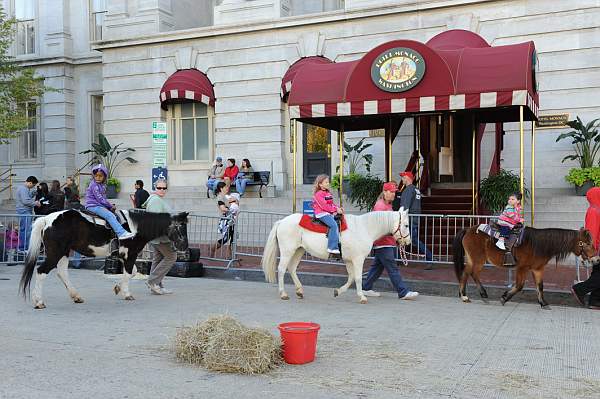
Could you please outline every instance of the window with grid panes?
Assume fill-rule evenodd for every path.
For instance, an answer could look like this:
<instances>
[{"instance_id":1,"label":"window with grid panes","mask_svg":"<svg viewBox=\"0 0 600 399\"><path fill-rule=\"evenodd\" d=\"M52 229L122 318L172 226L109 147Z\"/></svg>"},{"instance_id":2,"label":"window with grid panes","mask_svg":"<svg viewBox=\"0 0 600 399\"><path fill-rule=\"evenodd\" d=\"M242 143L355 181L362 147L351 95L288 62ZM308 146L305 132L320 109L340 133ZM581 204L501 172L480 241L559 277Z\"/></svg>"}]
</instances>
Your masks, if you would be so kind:
<instances>
[{"instance_id":1,"label":"window with grid panes","mask_svg":"<svg viewBox=\"0 0 600 399\"><path fill-rule=\"evenodd\" d=\"M106 0L90 0L90 40L94 41L103 40L102 31L104 24L105 16L107 11L106 4Z\"/></svg>"},{"instance_id":2,"label":"window with grid panes","mask_svg":"<svg viewBox=\"0 0 600 399\"><path fill-rule=\"evenodd\" d=\"M15 0L15 9L16 29L17 34L16 41L16 49L17 55L31 54L35 53L35 0Z\"/></svg>"},{"instance_id":3,"label":"window with grid panes","mask_svg":"<svg viewBox=\"0 0 600 399\"><path fill-rule=\"evenodd\" d=\"M182 163L196 161L210 161L212 141L212 124L210 118L211 111L207 105L199 102L190 102L186 103L169 105L171 146L170 153L171 161L175 163Z\"/></svg>"},{"instance_id":4,"label":"window with grid panes","mask_svg":"<svg viewBox=\"0 0 600 399\"><path fill-rule=\"evenodd\" d=\"M24 129L21 132L17 139L17 143L18 151L17 156L19 160L33 160L38 158L38 123L37 106L36 102L32 101L21 104L18 106L23 108L29 120L28 126Z\"/></svg>"}]
</instances>

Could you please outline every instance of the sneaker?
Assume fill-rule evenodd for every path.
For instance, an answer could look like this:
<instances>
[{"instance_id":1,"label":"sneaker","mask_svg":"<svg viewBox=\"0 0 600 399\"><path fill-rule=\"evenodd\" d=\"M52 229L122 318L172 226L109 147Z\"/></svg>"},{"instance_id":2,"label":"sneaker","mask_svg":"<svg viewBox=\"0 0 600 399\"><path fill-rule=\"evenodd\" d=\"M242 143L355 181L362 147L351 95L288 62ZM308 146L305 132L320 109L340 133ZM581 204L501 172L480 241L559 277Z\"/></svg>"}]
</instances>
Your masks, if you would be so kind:
<instances>
[{"instance_id":1,"label":"sneaker","mask_svg":"<svg viewBox=\"0 0 600 399\"><path fill-rule=\"evenodd\" d=\"M173 291L165 288L164 287L160 287L161 293L164 294L173 294Z\"/></svg>"},{"instance_id":2,"label":"sneaker","mask_svg":"<svg viewBox=\"0 0 600 399\"><path fill-rule=\"evenodd\" d=\"M400 299L405 300L412 300L418 297L419 293L417 292L409 291L406 295L400 298Z\"/></svg>"},{"instance_id":3,"label":"sneaker","mask_svg":"<svg viewBox=\"0 0 600 399\"><path fill-rule=\"evenodd\" d=\"M363 290L363 294L368 297L380 297L381 295L380 293L373 290Z\"/></svg>"},{"instance_id":4,"label":"sneaker","mask_svg":"<svg viewBox=\"0 0 600 399\"><path fill-rule=\"evenodd\" d=\"M126 232L118 237L120 241L121 240L124 240L129 239L135 237L135 234L131 232Z\"/></svg>"},{"instance_id":5,"label":"sneaker","mask_svg":"<svg viewBox=\"0 0 600 399\"><path fill-rule=\"evenodd\" d=\"M497 247L502 250L505 251L506 249L505 244L504 246L504 242L499 240L499 241L496 242L496 247Z\"/></svg>"},{"instance_id":6,"label":"sneaker","mask_svg":"<svg viewBox=\"0 0 600 399\"><path fill-rule=\"evenodd\" d=\"M584 297L583 295L579 295L576 291L575 286L572 286L571 288L571 292L575 298L578 303L582 306L586 306L584 304Z\"/></svg>"},{"instance_id":7,"label":"sneaker","mask_svg":"<svg viewBox=\"0 0 600 399\"><path fill-rule=\"evenodd\" d=\"M151 294L158 295L162 295L164 294L162 289L158 285L154 284L150 284L146 282L146 284L150 290L151 292Z\"/></svg>"},{"instance_id":8,"label":"sneaker","mask_svg":"<svg viewBox=\"0 0 600 399\"><path fill-rule=\"evenodd\" d=\"M340 254L340 251L337 249L327 249L327 252L331 254Z\"/></svg>"}]
</instances>

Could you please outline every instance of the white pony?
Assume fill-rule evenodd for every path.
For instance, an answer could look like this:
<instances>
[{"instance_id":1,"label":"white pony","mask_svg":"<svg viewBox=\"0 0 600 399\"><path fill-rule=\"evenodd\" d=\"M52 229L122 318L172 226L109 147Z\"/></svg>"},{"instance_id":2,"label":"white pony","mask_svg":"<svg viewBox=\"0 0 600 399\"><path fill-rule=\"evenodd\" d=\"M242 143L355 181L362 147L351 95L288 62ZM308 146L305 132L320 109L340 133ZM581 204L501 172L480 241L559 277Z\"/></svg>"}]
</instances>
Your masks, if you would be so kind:
<instances>
[{"instance_id":1,"label":"white pony","mask_svg":"<svg viewBox=\"0 0 600 399\"><path fill-rule=\"evenodd\" d=\"M342 249L342 258L347 267L348 279L346 283L338 289L334 289L334 298L343 293L351 286L354 279L361 305L368 302L362 290L362 271L364 262L371 250L374 241L383 236L392 234L399 245L407 245L411 243L408 212L401 208L398 212L382 211L368 213L361 215L345 215L348 228L339 235ZM323 259L328 259L329 255L327 251L327 239L325 233L317 233L308 230L298 225L303 214L292 214L276 222L269 235L265 248L262 260L262 267L266 280L271 283L275 283L275 266L279 248L280 256L278 271L279 294L281 299L285 300L290 299L284 288L284 278L286 269L289 271L296 288L296 294L299 298L303 298L303 288L296 273L296 269L302 257L306 251L313 256Z\"/></svg>"}]
</instances>

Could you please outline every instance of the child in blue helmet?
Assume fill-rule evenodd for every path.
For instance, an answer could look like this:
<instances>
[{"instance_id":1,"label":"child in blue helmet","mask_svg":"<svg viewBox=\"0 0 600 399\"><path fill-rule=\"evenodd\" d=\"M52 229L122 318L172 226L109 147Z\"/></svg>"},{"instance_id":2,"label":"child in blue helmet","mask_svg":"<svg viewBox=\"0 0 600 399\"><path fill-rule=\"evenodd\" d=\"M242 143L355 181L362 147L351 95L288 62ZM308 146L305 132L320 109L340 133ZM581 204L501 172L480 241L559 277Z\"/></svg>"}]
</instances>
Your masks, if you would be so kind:
<instances>
[{"instance_id":1,"label":"child in blue helmet","mask_svg":"<svg viewBox=\"0 0 600 399\"><path fill-rule=\"evenodd\" d=\"M86 209L98 215L106 220L114 230L120 240L127 239L134 237L134 234L125 230L117 220L113 212L116 207L107 200L106 193L106 182L108 174L107 168L104 165L100 164L93 167L92 170L93 179L88 187L86 191Z\"/></svg>"}]
</instances>

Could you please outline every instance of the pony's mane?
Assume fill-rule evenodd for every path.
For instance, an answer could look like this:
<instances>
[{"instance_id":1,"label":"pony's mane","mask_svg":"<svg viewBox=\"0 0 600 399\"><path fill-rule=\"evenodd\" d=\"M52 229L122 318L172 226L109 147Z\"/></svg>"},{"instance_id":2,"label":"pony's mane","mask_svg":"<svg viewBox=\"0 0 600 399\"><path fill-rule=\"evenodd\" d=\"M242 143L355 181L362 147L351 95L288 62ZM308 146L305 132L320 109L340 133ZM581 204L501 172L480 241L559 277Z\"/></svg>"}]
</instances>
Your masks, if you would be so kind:
<instances>
[{"instance_id":1,"label":"pony's mane","mask_svg":"<svg viewBox=\"0 0 600 399\"><path fill-rule=\"evenodd\" d=\"M526 227L525 229L523 242L529 242L533 250L534 256L555 258L559 261L563 260L573 251L579 232L575 230L556 228L535 229L537 228Z\"/></svg>"},{"instance_id":2,"label":"pony's mane","mask_svg":"<svg viewBox=\"0 0 600 399\"><path fill-rule=\"evenodd\" d=\"M171 214L167 213L156 213L133 209L128 211L129 216L132 222L134 223L138 233L142 237L151 239L166 235L167 231L172 219Z\"/></svg>"},{"instance_id":3,"label":"pony's mane","mask_svg":"<svg viewBox=\"0 0 600 399\"><path fill-rule=\"evenodd\" d=\"M367 219L368 223L373 225L380 226L385 225L391 231L393 230L395 222L395 215L399 212L379 211L373 211L358 216L359 218L363 218Z\"/></svg>"}]
</instances>

